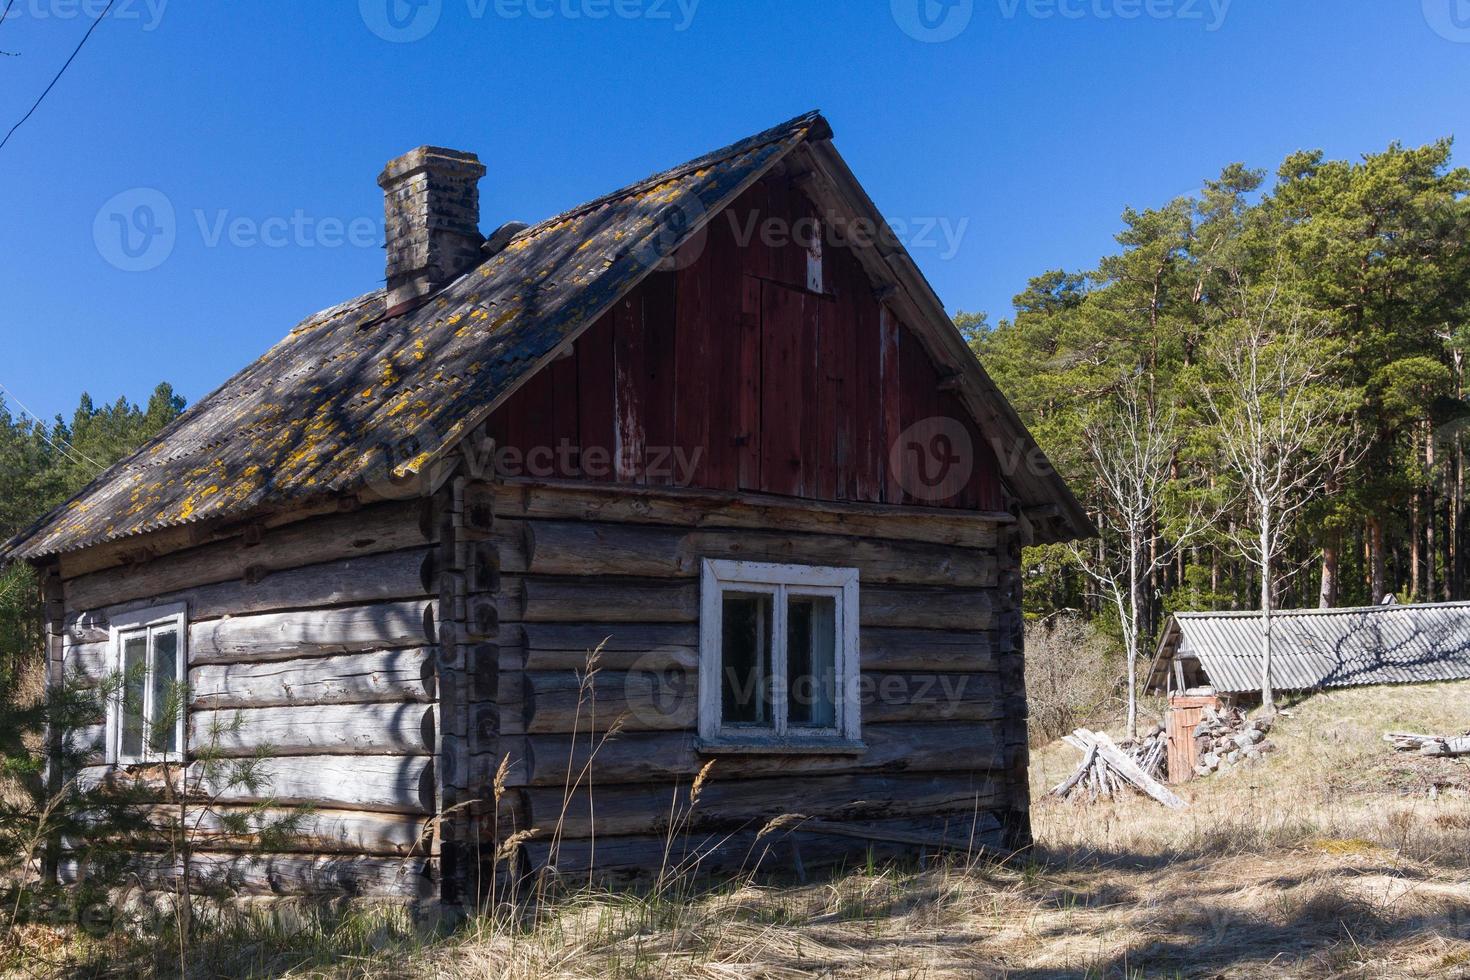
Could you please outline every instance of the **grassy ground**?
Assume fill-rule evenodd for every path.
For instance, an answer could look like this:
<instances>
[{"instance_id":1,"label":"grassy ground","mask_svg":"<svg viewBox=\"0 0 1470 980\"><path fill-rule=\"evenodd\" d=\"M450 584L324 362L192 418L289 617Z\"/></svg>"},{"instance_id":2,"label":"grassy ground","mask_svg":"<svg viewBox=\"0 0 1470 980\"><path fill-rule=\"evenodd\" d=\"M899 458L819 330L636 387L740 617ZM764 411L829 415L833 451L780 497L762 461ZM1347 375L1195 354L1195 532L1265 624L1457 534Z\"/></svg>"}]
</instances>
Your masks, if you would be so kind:
<instances>
[{"instance_id":1,"label":"grassy ground","mask_svg":"<svg viewBox=\"0 0 1470 980\"><path fill-rule=\"evenodd\" d=\"M1176 814L1142 798L1086 807L1044 797L1077 761L1076 751L1058 743L1035 753L1034 767L1036 851L1003 864L918 869L868 868L802 887L739 883L695 896L673 892L649 899L588 894L564 901L528 931L479 922L446 939L418 940L400 919L360 915L292 933L255 929L216 937L188 956L200 975L487 977L1071 977L1470 977L1470 763L1395 754L1379 737L1385 730L1462 731L1470 728L1470 683L1414 688L1357 690L1316 696L1294 707L1271 736L1281 748L1260 767L1235 770L1183 788L1191 809ZM56 947L54 933L32 933L34 973L68 955L88 959L96 971L126 975L141 964L137 943Z\"/></svg>"}]
</instances>

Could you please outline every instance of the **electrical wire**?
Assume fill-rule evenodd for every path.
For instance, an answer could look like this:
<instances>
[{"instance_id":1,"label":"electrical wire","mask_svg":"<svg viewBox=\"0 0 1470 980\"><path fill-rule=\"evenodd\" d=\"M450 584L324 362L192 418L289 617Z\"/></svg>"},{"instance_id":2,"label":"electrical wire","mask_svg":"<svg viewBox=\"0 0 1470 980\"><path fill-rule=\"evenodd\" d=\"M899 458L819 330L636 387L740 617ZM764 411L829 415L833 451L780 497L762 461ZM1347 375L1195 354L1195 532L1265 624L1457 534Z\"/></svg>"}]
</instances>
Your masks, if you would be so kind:
<instances>
[{"instance_id":1,"label":"electrical wire","mask_svg":"<svg viewBox=\"0 0 1470 980\"><path fill-rule=\"evenodd\" d=\"M46 433L46 423L25 406L4 384L0 382L0 392L16 405L24 415L34 420L38 425L37 431L45 442L71 462L81 465L88 465L101 472L105 467L88 457L73 445L60 436L60 446Z\"/></svg>"},{"instance_id":2,"label":"electrical wire","mask_svg":"<svg viewBox=\"0 0 1470 980\"><path fill-rule=\"evenodd\" d=\"M0 139L0 149L4 148L16 131L32 116L78 55L89 38L109 12L116 0L108 0L108 4L92 23L70 56L31 107L19 121L12 126L3 139Z\"/></svg>"}]
</instances>

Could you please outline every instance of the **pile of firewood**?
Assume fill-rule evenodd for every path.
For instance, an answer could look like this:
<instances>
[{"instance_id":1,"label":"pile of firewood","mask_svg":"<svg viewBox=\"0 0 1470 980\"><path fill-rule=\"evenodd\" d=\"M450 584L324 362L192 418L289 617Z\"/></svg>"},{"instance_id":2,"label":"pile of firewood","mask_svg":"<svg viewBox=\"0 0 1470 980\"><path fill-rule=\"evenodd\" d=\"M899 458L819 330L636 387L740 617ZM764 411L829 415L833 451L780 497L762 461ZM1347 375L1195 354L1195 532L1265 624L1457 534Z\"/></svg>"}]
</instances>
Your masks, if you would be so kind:
<instances>
[{"instance_id":1,"label":"pile of firewood","mask_svg":"<svg viewBox=\"0 0 1470 980\"><path fill-rule=\"evenodd\" d=\"M1083 759L1071 776L1052 790L1053 795L1063 798L1088 802L1115 798L1127 787L1139 790L1172 809L1183 809L1188 805L1164 785L1161 778L1167 750L1167 738L1162 727L1156 727L1147 736L1120 746L1104 733L1081 728L1064 737L1064 741L1083 752Z\"/></svg>"},{"instance_id":2,"label":"pile of firewood","mask_svg":"<svg viewBox=\"0 0 1470 980\"><path fill-rule=\"evenodd\" d=\"M1263 718L1247 720L1242 710L1233 708L1205 709L1200 722L1194 731L1198 762L1195 768L1196 776L1205 777L1238 764L1257 761L1265 754L1275 751L1275 745L1266 739L1273 725L1270 720Z\"/></svg>"},{"instance_id":3,"label":"pile of firewood","mask_svg":"<svg viewBox=\"0 0 1470 980\"><path fill-rule=\"evenodd\" d=\"M1392 742L1398 751L1413 752L1426 756L1453 756L1470 755L1470 733L1458 736L1423 735L1407 733L1389 733L1384 735L1385 741Z\"/></svg>"}]
</instances>

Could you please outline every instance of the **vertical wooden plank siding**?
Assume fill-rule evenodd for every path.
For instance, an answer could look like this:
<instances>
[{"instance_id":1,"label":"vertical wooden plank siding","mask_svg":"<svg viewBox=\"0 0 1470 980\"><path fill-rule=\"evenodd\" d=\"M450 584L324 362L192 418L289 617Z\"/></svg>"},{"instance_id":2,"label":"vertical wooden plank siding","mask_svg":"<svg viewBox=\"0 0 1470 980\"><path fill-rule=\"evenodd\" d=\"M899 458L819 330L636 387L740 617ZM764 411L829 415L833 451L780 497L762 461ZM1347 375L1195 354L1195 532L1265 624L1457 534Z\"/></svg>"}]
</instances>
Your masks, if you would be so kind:
<instances>
[{"instance_id":1,"label":"vertical wooden plank siding","mask_svg":"<svg viewBox=\"0 0 1470 980\"><path fill-rule=\"evenodd\" d=\"M598 464L583 466L583 478L609 483L613 478L611 465L616 441L615 430L615 413L609 409L615 402L615 375L612 369L614 342L614 315L609 312L577 339L575 348L578 443L583 461Z\"/></svg>"},{"instance_id":2,"label":"vertical wooden plank siding","mask_svg":"<svg viewBox=\"0 0 1470 980\"><path fill-rule=\"evenodd\" d=\"M554 471L523 474L608 480L634 485L682 483L701 489L762 492L800 498L988 510L1004 509L1004 497L994 452L918 341L881 301L852 250L821 236L814 205L784 177L759 182L709 224L705 238L679 255L675 271L655 273L577 341L572 357L555 362L496 411L488 427L501 444L526 451L543 446L538 462L555 461ZM905 428L932 418L954 419L968 435L973 471L952 495L933 501L908 494L890 461L894 444ZM602 467L580 467L579 459L606 462Z\"/></svg>"},{"instance_id":3,"label":"vertical wooden plank siding","mask_svg":"<svg viewBox=\"0 0 1470 980\"><path fill-rule=\"evenodd\" d=\"M618 483L644 484L644 419L645 341L642 294L640 289L619 302L614 311L614 354L610 368L614 374L614 415L615 425L614 470Z\"/></svg>"}]
</instances>

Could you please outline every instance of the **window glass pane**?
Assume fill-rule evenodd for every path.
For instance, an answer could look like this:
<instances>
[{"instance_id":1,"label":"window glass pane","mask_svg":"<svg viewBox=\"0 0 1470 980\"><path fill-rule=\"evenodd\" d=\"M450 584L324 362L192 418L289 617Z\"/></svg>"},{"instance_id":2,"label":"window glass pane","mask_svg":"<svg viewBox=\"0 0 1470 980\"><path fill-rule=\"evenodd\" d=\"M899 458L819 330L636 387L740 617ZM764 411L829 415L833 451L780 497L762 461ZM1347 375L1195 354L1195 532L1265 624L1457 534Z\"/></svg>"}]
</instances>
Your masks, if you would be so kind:
<instances>
[{"instance_id":1,"label":"window glass pane","mask_svg":"<svg viewBox=\"0 0 1470 980\"><path fill-rule=\"evenodd\" d=\"M787 679L788 725L793 728L836 728L836 599L830 596L792 596L787 601Z\"/></svg>"},{"instance_id":2,"label":"window glass pane","mask_svg":"<svg viewBox=\"0 0 1470 980\"><path fill-rule=\"evenodd\" d=\"M769 727L773 724L770 705L772 596L767 594L727 592L722 595L722 719L724 724Z\"/></svg>"},{"instance_id":3,"label":"window glass pane","mask_svg":"<svg viewBox=\"0 0 1470 980\"><path fill-rule=\"evenodd\" d=\"M177 678L178 635L175 628L153 632L152 671L151 677L153 717L149 720L152 727L149 734L151 740L156 740L155 749L166 752L177 752L177 728L175 722L179 706L175 702Z\"/></svg>"},{"instance_id":4,"label":"window glass pane","mask_svg":"<svg viewBox=\"0 0 1470 980\"><path fill-rule=\"evenodd\" d=\"M122 676L122 720L120 736L120 754L134 758L142 755L145 735L143 714L146 677L146 659L147 637L143 634L126 637L123 641Z\"/></svg>"}]
</instances>

